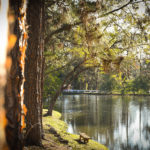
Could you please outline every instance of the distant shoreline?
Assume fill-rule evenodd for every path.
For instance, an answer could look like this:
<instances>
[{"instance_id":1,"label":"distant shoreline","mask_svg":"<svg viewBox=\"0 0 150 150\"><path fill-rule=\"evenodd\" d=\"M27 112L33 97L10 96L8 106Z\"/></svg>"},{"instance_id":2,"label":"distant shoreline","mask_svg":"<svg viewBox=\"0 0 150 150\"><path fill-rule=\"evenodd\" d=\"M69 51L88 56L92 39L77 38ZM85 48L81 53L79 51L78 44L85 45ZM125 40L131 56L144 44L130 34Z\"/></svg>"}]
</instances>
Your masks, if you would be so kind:
<instances>
[{"instance_id":1,"label":"distant shoreline","mask_svg":"<svg viewBox=\"0 0 150 150\"><path fill-rule=\"evenodd\" d=\"M150 94L115 94L111 93L113 94L105 93L85 93L71 92L64 92L61 94L66 95L101 95L108 96L106 95L113 96L150 96Z\"/></svg>"}]
</instances>

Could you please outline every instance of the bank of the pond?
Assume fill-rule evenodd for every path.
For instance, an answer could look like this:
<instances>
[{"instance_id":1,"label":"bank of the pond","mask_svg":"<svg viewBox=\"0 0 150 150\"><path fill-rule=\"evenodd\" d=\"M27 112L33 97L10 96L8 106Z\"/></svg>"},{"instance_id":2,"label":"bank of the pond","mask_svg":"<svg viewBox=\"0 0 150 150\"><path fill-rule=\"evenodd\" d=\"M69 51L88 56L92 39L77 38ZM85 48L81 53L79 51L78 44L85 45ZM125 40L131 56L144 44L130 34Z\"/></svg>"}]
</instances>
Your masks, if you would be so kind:
<instances>
[{"instance_id":1,"label":"bank of the pond","mask_svg":"<svg viewBox=\"0 0 150 150\"><path fill-rule=\"evenodd\" d=\"M105 96L150 96L150 94L127 94L113 93L73 93L69 92L71 93L62 93L62 95L92 95Z\"/></svg>"},{"instance_id":2,"label":"bank of the pond","mask_svg":"<svg viewBox=\"0 0 150 150\"><path fill-rule=\"evenodd\" d=\"M90 141L86 144L79 144L77 140L79 139L79 135L71 134L67 132L67 125L64 121L60 120L61 116L61 114L59 112L53 111L53 115L52 117L48 116L47 117L43 117L43 125L46 137L45 136L46 140L48 137L52 140L54 140L57 144L61 146L62 145L66 145L64 146L68 149L77 150L109 150L105 146L92 140L88 140ZM43 113L46 113L47 110L45 109L44 108ZM56 134L55 132L56 130Z\"/></svg>"},{"instance_id":3,"label":"bank of the pond","mask_svg":"<svg viewBox=\"0 0 150 150\"><path fill-rule=\"evenodd\" d=\"M71 134L67 132L67 125L64 121L60 120L61 116L61 115L59 112L55 111L53 111L53 116L43 116L43 122L44 138L42 141L42 143L43 147L39 147L35 146L24 147L24 150L109 150L104 145L100 144L99 143L92 140L88 140L90 141L86 144L80 144L78 143L79 135ZM44 108L43 113L44 115L47 111L47 109L45 109Z\"/></svg>"}]
</instances>

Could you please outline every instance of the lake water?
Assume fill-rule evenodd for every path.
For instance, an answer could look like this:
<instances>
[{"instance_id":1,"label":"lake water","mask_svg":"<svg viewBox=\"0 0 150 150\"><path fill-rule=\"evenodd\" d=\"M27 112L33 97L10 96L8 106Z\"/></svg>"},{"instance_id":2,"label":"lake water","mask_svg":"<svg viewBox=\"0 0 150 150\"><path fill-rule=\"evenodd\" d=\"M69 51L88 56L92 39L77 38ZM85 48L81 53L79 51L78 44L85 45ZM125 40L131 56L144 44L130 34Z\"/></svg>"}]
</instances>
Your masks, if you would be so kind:
<instances>
[{"instance_id":1,"label":"lake water","mask_svg":"<svg viewBox=\"0 0 150 150\"><path fill-rule=\"evenodd\" d=\"M107 96L85 95L64 95L57 101L56 109L61 112L63 116L63 120L68 124L68 132L72 133L79 134L79 132L84 132L88 135L94 140L98 142L107 146L111 150L150 150L150 97L124 96Z\"/></svg>"}]
</instances>

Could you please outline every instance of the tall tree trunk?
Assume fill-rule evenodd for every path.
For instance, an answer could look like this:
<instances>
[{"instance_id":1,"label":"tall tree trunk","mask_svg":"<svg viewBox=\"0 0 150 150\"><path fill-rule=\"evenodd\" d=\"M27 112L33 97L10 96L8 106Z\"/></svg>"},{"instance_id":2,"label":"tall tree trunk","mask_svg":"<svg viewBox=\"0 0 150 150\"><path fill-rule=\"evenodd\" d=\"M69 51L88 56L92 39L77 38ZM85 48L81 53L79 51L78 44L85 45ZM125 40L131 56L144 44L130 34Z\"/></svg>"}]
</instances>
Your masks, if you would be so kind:
<instances>
[{"instance_id":1,"label":"tall tree trunk","mask_svg":"<svg viewBox=\"0 0 150 150\"><path fill-rule=\"evenodd\" d=\"M42 73L43 53L44 49L43 34L43 6L44 0L29 0L28 4L27 17L29 28L29 32L28 47L26 55L27 56L26 61L25 76L26 80L25 85L25 102L27 106L28 111L26 119L27 121L26 143L29 145L41 145L42 131L42 91L41 87L43 78L42 77L43 73Z\"/></svg>"},{"instance_id":2,"label":"tall tree trunk","mask_svg":"<svg viewBox=\"0 0 150 150\"><path fill-rule=\"evenodd\" d=\"M18 19L19 15L19 9L21 6L21 0L15 1L16 0L11 0L10 3L10 5L13 9L15 13L16 18L15 25L15 30L14 32L17 36L17 41L15 46L12 50L10 56L11 54L12 60L12 65L10 71L10 73L8 77L7 82L5 97L5 104L7 112L7 117L8 123L6 128L6 132L7 142L11 150L21 150L22 148L22 135L20 130L21 128L20 120L21 112L21 107L20 102L21 100L20 93L22 81L22 77L20 63L20 54L21 56L19 49L19 39L20 35Z\"/></svg>"}]
</instances>

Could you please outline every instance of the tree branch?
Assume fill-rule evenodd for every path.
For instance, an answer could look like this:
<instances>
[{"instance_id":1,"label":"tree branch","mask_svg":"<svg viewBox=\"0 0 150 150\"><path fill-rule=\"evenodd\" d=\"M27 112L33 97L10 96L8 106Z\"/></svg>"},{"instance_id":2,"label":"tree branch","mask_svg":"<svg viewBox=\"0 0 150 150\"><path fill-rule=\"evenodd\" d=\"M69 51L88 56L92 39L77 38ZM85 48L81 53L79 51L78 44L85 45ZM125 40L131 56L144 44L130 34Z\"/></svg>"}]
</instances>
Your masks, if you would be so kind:
<instances>
[{"instance_id":1,"label":"tree branch","mask_svg":"<svg viewBox=\"0 0 150 150\"><path fill-rule=\"evenodd\" d=\"M113 13L120 10L121 9L122 9L130 4L132 4L132 1L134 0L130 0L129 2L122 6L118 8L108 12L102 15L103 16L105 16Z\"/></svg>"},{"instance_id":2,"label":"tree branch","mask_svg":"<svg viewBox=\"0 0 150 150\"><path fill-rule=\"evenodd\" d=\"M45 43L47 43L53 35L60 33L64 31L68 31L71 30L72 27L77 25L81 24L81 22L77 22L73 24L64 24L58 29L50 33L45 39Z\"/></svg>"},{"instance_id":3,"label":"tree branch","mask_svg":"<svg viewBox=\"0 0 150 150\"><path fill-rule=\"evenodd\" d=\"M122 9L130 4L132 4L144 2L150 1L150 0L144 1L145 0L137 1L133 2L133 0L130 0L129 2L122 6L113 10L102 15L101 16L103 17L107 15L111 14Z\"/></svg>"},{"instance_id":4,"label":"tree branch","mask_svg":"<svg viewBox=\"0 0 150 150\"><path fill-rule=\"evenodd\" d=\"M70 65L70 63L74 62L72 60L70 61L64 65L60 67L53 70L51 70L45 73L45 77L46 76L51 73L61 70L65 68ZM47 66L47 68L48 68L48 67Z\"/></svg>"}]
</instances>

